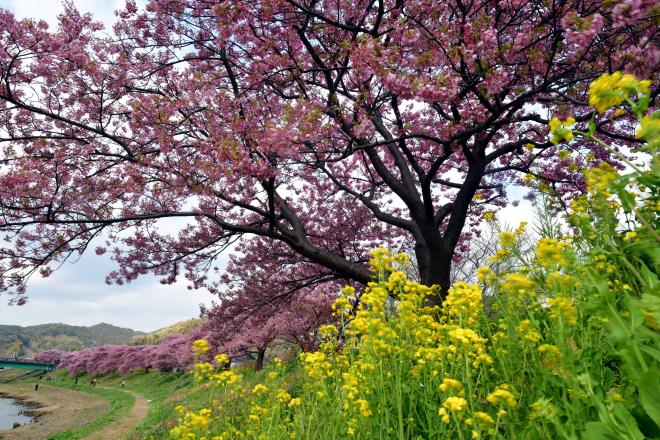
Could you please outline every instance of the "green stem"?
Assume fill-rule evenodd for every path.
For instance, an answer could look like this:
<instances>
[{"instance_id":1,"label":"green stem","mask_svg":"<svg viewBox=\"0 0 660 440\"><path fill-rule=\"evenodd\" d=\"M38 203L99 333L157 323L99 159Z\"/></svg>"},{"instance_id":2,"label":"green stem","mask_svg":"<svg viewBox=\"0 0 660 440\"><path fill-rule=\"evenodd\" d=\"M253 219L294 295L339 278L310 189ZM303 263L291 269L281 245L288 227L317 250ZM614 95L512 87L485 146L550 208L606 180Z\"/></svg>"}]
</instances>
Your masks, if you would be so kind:
<instances>
[{"instance_id":1,"label":"green stem","mask_svg":"<svg viewBox=\"0 0 660 440\"><path fill-rule=\"evenodd\" d=\"M609 145L591 134L586 132L576 130L572 133L578 134L597 143L603 147L616 156L638 173L642 174L642 170L640 169L626 158L622 154L615 150Z\"/></svg>"}]
</instances>

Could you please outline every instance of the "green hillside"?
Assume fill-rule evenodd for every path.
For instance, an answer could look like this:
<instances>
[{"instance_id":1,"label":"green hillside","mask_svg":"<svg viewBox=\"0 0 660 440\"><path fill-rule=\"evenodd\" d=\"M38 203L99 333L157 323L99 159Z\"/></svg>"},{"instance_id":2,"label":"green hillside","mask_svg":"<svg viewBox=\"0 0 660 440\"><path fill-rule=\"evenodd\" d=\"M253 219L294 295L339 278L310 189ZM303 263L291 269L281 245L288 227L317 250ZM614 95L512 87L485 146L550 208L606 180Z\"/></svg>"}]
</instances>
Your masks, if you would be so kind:
<instances>
[{"instance_id":1,"label":"green hillside","mask_svg":"<svg viewBox=\"0 0 660 440\"><path fill-rule=\"evenodd\" d=\"M147 334L142 334L134 336L127 342L131 345L154 344L158 344L166 337L174 335L185 335L201 327L204 322L204 320L200 318L193 318L188 320L182 321Z\"/></svg>"},{"instance_id":2,"label":"green hillside","mask_svg":"<svg viewBox=\"0 0 660 440\"><path fill-rule=\"evenodd\" d=\"M8 325L0 325L0 356L10 355L11 348L18 341L22 342L18 356L33 356L42 351L53 348L64 350L74 350L101 345L123 343L135 336L141 335L145 333L104 323L88 327L59 324L45 324L25 327Z\"/></svg>"}]
</instances>

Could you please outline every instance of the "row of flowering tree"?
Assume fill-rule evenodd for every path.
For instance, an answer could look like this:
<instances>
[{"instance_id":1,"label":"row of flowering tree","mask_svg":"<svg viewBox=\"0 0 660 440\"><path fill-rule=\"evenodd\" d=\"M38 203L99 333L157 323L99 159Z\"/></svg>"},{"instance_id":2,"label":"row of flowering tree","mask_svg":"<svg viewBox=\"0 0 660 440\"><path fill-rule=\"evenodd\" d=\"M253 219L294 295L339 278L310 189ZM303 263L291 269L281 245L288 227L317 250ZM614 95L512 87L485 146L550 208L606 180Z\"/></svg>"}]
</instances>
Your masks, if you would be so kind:
<instances>
[{"instance_id":1,"label":"row of flowering tree","mask_svg":"<svg viewBox=\"0 0 660 440\"><path fill-rule=\"evenodd\" d=\"M77 351L65 352L55 349L45 351L34 357L38 362L53 363L58 364L58 368L67 369L69 373L75 375L83 373L100 374L106 374L114 372L126 373L136 369L157 369L163 371L169 371L176 367L186 367L191 364L193 354L190 347L194 339L193 335L168 337L159 345L107 345L85 349Z\"/></svg>"},{"instance_id":2,"label":"row of flowering tree","mask_svg":"<svg viewBox=\"0 0 660 440\"><path fill-rule=\"evenodd\" d=\"M68 352L55 349L44 351L36 356L36 361L58 364L58 368L68 369L71 374L88 373L106 374L112 372L126 373L136 369L154 369L169 371L175 367L186 368L192 366L193 354L190 347L193 341L202 337L209 341L210 356L217 353L226 353L231 357L254 358L256 370L263 367L267 348L277 343L293 344L305 350L311 350L318 346L317 330L321 326L332 322L331 305L335 298L334 293L299 292L292 297L283 292L282 299L291 303L274 302L267 294L268 290L261 290L264 286L256 283L243 286L251 291L252 305L246 309L244 301L239 303L227 301L204 312L207 318L201 327L185 335L174 335L166 338L158 344L128 345L106 345Z\"/></svg>"}]
</instances>

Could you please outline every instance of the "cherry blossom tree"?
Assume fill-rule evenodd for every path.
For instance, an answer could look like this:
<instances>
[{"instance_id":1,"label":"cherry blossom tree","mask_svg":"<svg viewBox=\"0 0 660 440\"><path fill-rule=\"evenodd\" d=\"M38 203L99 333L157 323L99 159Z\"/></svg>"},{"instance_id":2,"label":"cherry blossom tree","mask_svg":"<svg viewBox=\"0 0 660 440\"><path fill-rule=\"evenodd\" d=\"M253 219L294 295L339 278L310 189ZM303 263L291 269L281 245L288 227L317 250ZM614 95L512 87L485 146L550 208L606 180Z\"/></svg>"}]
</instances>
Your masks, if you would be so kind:
<instances>
[{"instance_id":1,"label":"cherry blossom tree","mask_svg":"<svg viewBox=\"0 0 660 440\"><path fill-rule=\"evenodd\" d=\"M56 30L41 21L16 19L9 11L0 11L0 226L5 243L0 250L0 291L12 293L13 302L24 303L26 281L36 272L46 277L63 262L95 247L97 255L110 250L119 268L108 275L108 282L124 283L150 271L169 284L184 274L193 286L220 291L222 279L213 275L219 254L238 242L257 266L233 265L236 274L263 266L286 266L288 274L305 273L299 289L311 289L331 279L366 284L371 275L367 265L368 250L376 245L412 242L422 283L440 285L438 302L449 287L451 264L466 228L477 226L485 212L506 204L506 187L527 173L568 195L581 189L581 180L568 165L584 166L588 152L598 161L609 157L601 147L582 142L570 145L563 156L547 137L547 109L551 106L585 126L594 114L588 109L586 84L604 71L622 69L646 78L658 74L657 4L653 1L542 0L287 0L241 1L151 0L144 11L128 0L111 31L67 3ZM634 144L627 115L599 115L595 129L620 149ZM179 226L175 234L162 226L168 218ZM285 288L292 298L300 290ZM278 252L260 253L271 246Z\"/></svg>"},{"instance_id":2,"label":"cherry blossom tree","mask_svg":"<svg viewBox=\"0 0 660 440\"><path fill-rule=\"evenodd\" d=\"M54 362L59 359L58 368L68 369L71 374L75 375L83 373L98 374L105 374L116 372L124 374L136 369L145 369L156 368L162 371L169 371L176 366L184 368L192 365L194 359L191 347L194 340L202 336L198 331L185 335L176 335L166 338L158 345L107 345L69 352L61 352L57 350L48 350L39 354L35 359L41 362Z\"/></svg>"},{"instance_id":3,"label":"cherry blossom tree","mask_svg":"<svg viewBox=\"0 0 660 440\"><path fill-rule=\"evenodd\" d=\"M45 351L38 354L35 358L35 362L54 364L58 364L62 356L63 352L57 349L50 349Z\"/></svg>"},{"instance_id":4,"label":"cherry blossom tree","mask_svg":"<svg viewBox=\"0 0 660 440\"><path fill-rule=\"evenodd\" d=\"M268 276L262 272L260 278L255 277L255 271L246 273L236 290L227 294L223 302L203 312L207 320L202 329L211 344L215 353L228 353L231 357L255 354L255 366L257 370L263 367L266 351L274 342L288 342L307 350L315 349L318 341L317 331L320 326L332 322L331 305L335 298L334 292L340 290L337 283L326 282L313 287L299 288L299 283L292 281L301 279L293 274L281 269L278 273L272 273ZM295 292L286 291L289 285Z\"/></svg>"}]
</instances>

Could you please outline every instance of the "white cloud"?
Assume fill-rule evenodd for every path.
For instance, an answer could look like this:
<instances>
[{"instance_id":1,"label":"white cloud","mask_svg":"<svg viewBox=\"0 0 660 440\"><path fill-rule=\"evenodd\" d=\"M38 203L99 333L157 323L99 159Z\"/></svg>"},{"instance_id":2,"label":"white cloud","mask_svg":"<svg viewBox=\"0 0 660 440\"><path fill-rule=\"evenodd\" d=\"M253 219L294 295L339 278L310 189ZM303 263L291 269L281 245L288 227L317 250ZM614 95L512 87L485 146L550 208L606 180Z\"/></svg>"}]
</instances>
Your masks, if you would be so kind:
<instances>
[{"instance_id":1,"label":"white cloud","mask_svg":"<svg viewBox=\"0 0 660 440\"><path fill-rule=\"evenodd\" d=\"M88 326L104 322L143 331L152 331L199 315L199 304L209 305L216 298L204 290L188 290L186 281L182 276L177 283L170 285L163 285L152 275L141 276L134 282L123 285L106 285L105 280L106 275L118 266L111 261L108 254L99 256L89 251L76 262L66 262L49 277L43 278L37 275L30 280L27 291L28 303L23 306L8 306L5 297L0 297L0 324L22 325L21 326L58 322L67 324ZM218 259L217 265L223 267L226 263L226 256Z\"/></svg>"},{"instance_id":2,"label":"white cloud","mask_svg":"<svg viewBox=\"0 0 660 440\"><path fill-rule=\"evenodd\" d=\"M27 18L42 19L46 21L53 30L57 25L57 17L63 10L62 1L58 0L0 0L0 7L10 10L15 14L18 19ZM73 2L82 13L91 12L96 20L103 22L108 30L116 19L113 11L124 8L125 0L73 0ZM146 0L139 0L137 3L140 8L146 4Z\"/></svg>"},{"instance_id":3,"label":"white cloud","mask_svg":"<svg viewBox=\"0 0 660 440\"><path fill-rule=\"evenodd\" d=\"M57 23L57 17L63 10L62 2L57 0L3 0L0 4L1 6L10 10L20 19L27 18L42 19L46 21L52 29L56 27ZM115 2L111 0L74 0L74 4L78 7L81 12L92 12L97 20L103 21L107 25L111 24L114 20L113 8Z\"/></svg>"},{"instance_id":4,"label":"white cloud","mask_svg":"<svg viewBox=\"0 0 660 440\"><path fill-rule=\"evenodd\" d=\"M165 286L152 279L138 286L106 286L100 279L98 284L83 284L84 288L71 284L50 286L50 288L35 290L29 293L29 302L23 306L8 306L5 301L0 301L0 323L7 325L19 325L23 326L57 322L73 325L89 326L102 322L143 331L152 331L199 315L199 303L210 304L214 297L204 290L188 291L183 283ZM61 290L79 290L74 296L63 295Z\"/></svg>"}]
</instances>

